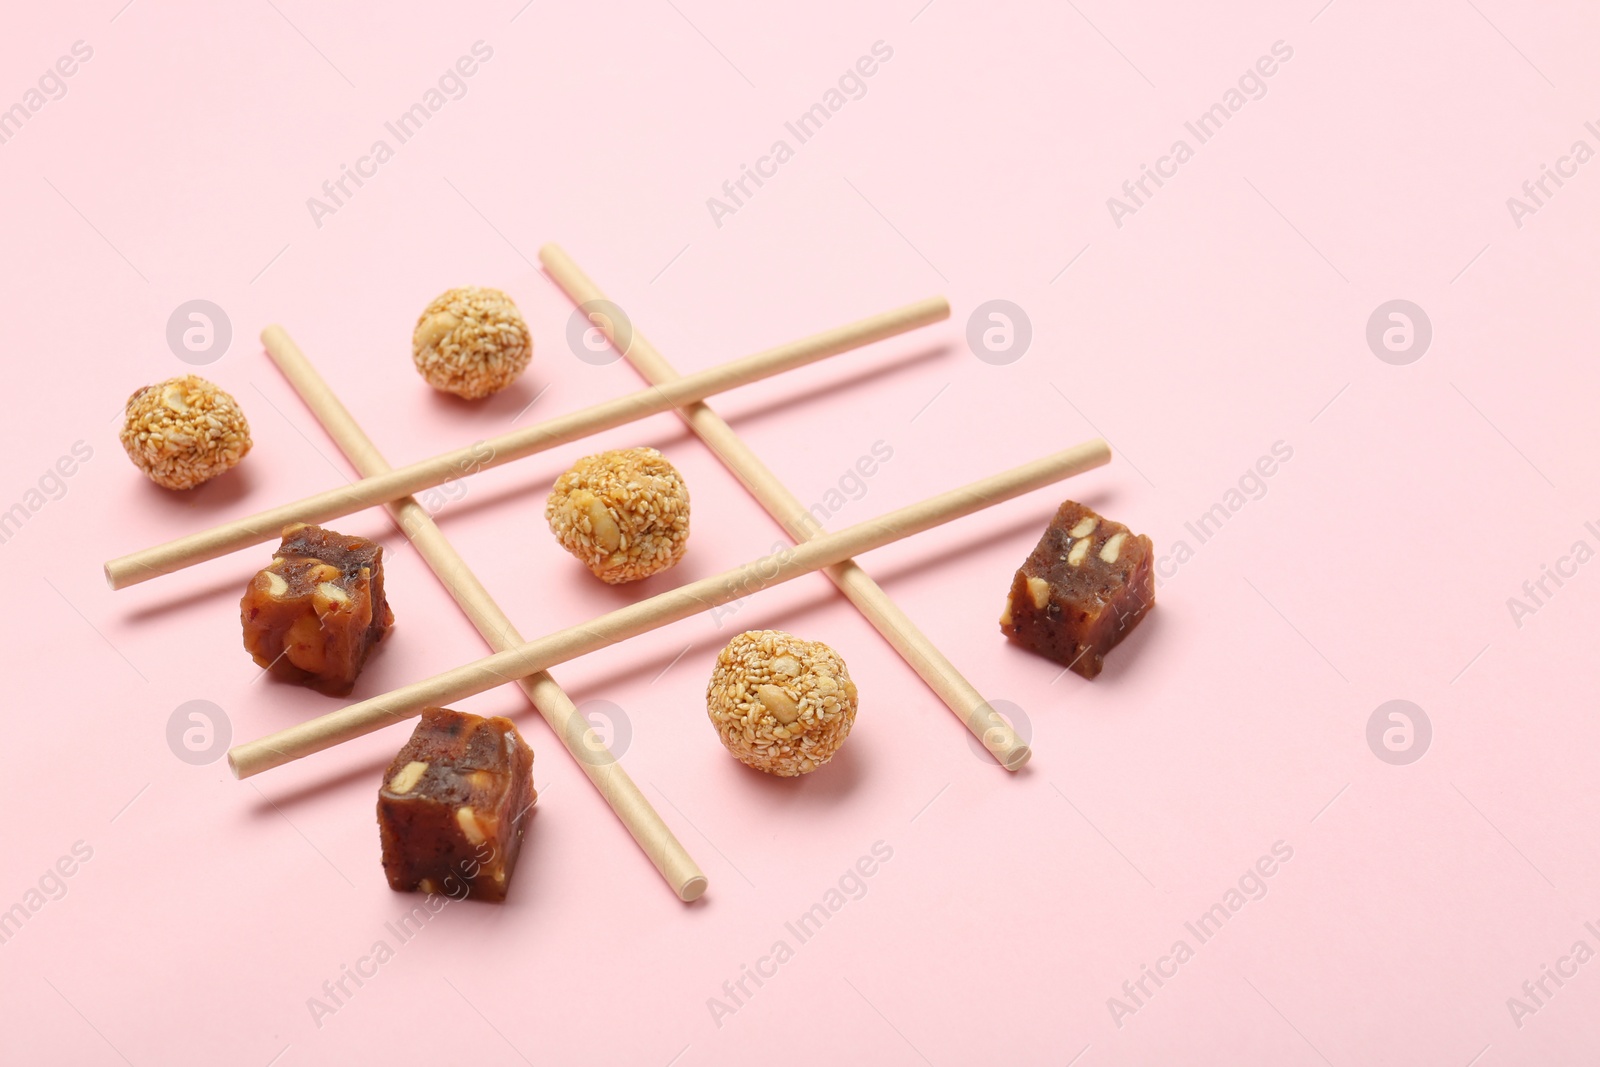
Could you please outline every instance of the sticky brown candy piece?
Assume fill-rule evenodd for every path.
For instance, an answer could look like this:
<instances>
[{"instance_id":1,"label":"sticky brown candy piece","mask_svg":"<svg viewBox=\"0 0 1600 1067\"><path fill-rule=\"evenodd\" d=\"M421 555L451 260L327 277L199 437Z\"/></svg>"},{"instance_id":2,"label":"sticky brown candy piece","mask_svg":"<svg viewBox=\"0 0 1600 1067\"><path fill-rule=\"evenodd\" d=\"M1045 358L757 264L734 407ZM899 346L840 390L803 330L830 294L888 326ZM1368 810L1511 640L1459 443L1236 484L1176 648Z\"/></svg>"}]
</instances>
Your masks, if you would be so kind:
<instances>
[{"instance_id":1,"label":"sticky brown candy piece","mask_svg":"<svg viewBox=\"0 0 1600 1067\"><path fill-rule=\"evenodd\" d=\"M417 891L493 901L505 900L536 796L531 774L533 754L510 720L499 717L488 718L436 707L425 709L411 737L385 772L377 807L384 870L392 890Z\"/></svg>"},{"instance_id":2,"label":"sticky brown candy piece","mask_svg":"<svg viewBox=\"0 0 1600 1067\"><path fill-rule=\"evenodd\" d=\"M1154 605L1153 550L1150 540L1070 499L1062 504L1030 556L1015 575L1000 622L1002 632L1015 643L1065 665L1090 680L1102 671L1104 655L1121 641Z\"/></svg>"},{"instance_id":3,"label":"sticky brown candy piece","mask_svg":"<svg viewBox=\"0 0 1600 1067\"><path fill-rule=\"evenodd\" d=\"M394 623L385 597L381 546L363 538L346 536L316 526L300 524L286 528L272 563L253 577L239 605L245 647L258 665L280 678L336 696L349 694L368 656Z\"/></svg>"}]
</instances>

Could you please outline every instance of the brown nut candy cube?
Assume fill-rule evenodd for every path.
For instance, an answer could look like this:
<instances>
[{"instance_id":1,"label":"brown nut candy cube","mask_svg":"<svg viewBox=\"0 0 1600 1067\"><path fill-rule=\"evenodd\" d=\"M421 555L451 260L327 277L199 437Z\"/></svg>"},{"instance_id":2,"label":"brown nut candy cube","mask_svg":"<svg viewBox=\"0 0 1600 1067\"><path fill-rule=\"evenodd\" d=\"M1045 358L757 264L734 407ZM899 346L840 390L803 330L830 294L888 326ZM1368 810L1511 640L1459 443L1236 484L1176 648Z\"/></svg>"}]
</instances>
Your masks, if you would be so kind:
<instances>
[{"instance_id":1,"label":"brown nut candy cube","mask_svg":"<svg viewBox=\"0 0 1600 1067\"><path fill-rule=\"evenodd\" d=\"M1017 644L1065 665L1089 680L1101 673L1104 655L1121 641L1154 605L1153 547L1148 536L1133 534L1125 527L1070 499L1062 504L1030 556L1015 575L1000 621L1001 631Z\"/></svg>"},{"instance_id":2,"label":"brown nut candy cube","mask_svg":"<svg viewBox=\"0 0 1600 1067\"><path fill-rule=\"evenodd\" d=\"M417 891L493 901L504 901L521 848L530 809L537 798L531 775L533 753L508 718L490 718L434 707L423 710L421 721L385 773L377 804L384 870L392 890Z\"/></svg>"},{"instance_id":3,"label":"brown nut candy cube","mask_svg":"<svg viewBox=\"0 0 1600 1067\"><path fill-rule=\"evenodd\" d=\"M349 694L370 652L394 622L384 594L382 550L375 542L304 524L287 526L272 563L253 577L240 604L245 648L260 667L283 679L336 696Z\"/></svg>"}]
</instances>

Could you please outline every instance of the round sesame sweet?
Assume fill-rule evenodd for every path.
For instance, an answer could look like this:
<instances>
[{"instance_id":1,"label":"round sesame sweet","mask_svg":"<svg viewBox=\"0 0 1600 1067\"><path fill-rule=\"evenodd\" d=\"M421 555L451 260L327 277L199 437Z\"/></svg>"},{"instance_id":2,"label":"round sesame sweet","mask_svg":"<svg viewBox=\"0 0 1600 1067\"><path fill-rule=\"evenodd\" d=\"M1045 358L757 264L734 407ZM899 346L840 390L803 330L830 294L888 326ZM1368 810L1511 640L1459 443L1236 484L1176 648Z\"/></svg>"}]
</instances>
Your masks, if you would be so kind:
<instances>
[{"instance_id":1,"label":"round sesame sweet","mask_svg":"<svg viewBox=\"0 0 1600 1067\"><path fill-rule=\"evenodd\" d=\"M530 364L533 342L525 321L507 293L491 288L466 287L448 290L432 301L420 316L413 334L413 358L418 371L433 388L469 399L481 398L504 389Z\"/></svg>"},{"instance_id":2,"label":"round sesame sweet","mask_svg":"<svg viewBox=\"0 0 1600 1067\"><path fill-rule=\"evenodd\" d=\"M771 775L791 777L811 772L831 760L851 731L858 707L857 690L840 655L828 646L773 629L738 634L719 654L707 689L707 712L725 747L744 764Z\"/></svg>"},{"instance_id":3,"label":"round sesame sweet","mask_svg":"<svg viewBox=\"0 0 1600 1067\"><path fill-rule=\"evenodd\" d=\"M676 468L655 448L644 447L607 451L582 458L556 480L546 506L546 518L559 543L606 583L619 584L640 580L675 565L683 556L689 535L690 503L687 489Z\"/></svg>"},{"instance_id":4,"label":"round sesame sweet","mask_svg":"<svg viewBox=\"0 0 1600 1067\"><path fill-rule=\"evenodd\" d=\"M178 490L193 488L231 469L249 452L252 442L246 418L232 395L199 376L190 375L163 381L135 391L127 401L120 441L133 463L161 487Z\"/></svg>"}]
</instances>

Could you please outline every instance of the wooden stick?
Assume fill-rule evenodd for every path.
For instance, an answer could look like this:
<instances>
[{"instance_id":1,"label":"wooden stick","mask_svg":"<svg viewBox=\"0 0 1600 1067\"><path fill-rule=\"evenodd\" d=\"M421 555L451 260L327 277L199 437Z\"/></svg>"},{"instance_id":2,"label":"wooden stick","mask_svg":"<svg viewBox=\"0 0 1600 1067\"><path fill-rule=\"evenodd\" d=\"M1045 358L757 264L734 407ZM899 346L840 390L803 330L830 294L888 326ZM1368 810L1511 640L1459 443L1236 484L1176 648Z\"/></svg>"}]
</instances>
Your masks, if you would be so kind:
<instances>
[{"instance_id":1,"label":"wooden stick","mask_svg":"<svg viewBox=\"0 0 1600 1067\"><path fill-rule=\"evenodd\" d=\"M864 570L851 559L826 568L824 572L1005 769L1016 771L1028 761L1032 750ZM797 541L811 540L825 532L805 506L710 406L699 400L679 408L680 415L774 519ZM559 245L546 244L538 254L544 268L577 306L608 298ZM619 344L610 321L596 321L596 325L649 383L661 385L681 377L635 326L625 344Z\"/></svg>"},{"instance_id":2,"label":"wooden stick","mask_svg":"<svg viewBox=\"0 0 1600 1067\"><path fill-rule=\"evenodd\" d=\"M320 523L399 498L742 385L747 384L949 317L948 302L938 296L687 376L667 386L649 388L372 477L107 562L104 571L112 589L119 589L279 537L284 526L293 522Z\"/></svg>"},{"instance_id":3,"label":"wooden stick","mask_svg":"<svg viewBox=\"0 0 1600 1067\"><path fill-rule=\"evenodd\" d=\"M521 688L677 896L686 902L698 899L708 887L705 875L603 742L594 733L563 689L548 673L541 672L518 680ZM487 643L497 652L522 644L524 639L421 504L410 496L386 504L398 525ZM365 477L386 473L390 468L378 449L283 328L269 325L260 336L270 357L359 473Z\"/></svg>"},{"instance_id":4,"label":"wooden stick","mask_svg":"<svg viewBox=\"0 0 1600 1067\"><path fill-rule=\"evenodd\" d=\"M346 707L231 749L227 755L235 776L243 779L415 716L425 707L450 703L731 601L866 552L1108 462L1111 450L1103 440L1097 439L847 528L777 552L726 572L690 583L608 613L588 622L514 647L434 677Z\"/></svg>"}]
</instances>

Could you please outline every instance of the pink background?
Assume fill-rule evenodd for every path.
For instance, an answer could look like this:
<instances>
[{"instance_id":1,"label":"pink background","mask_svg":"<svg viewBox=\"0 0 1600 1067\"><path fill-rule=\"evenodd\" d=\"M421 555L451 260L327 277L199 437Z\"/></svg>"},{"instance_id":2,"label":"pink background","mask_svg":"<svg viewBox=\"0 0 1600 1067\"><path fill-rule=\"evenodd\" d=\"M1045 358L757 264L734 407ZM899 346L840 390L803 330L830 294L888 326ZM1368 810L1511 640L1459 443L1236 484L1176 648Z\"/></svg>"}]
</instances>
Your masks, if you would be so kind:
<instances>
[{"instance_id":1,"label":"pink background","mask_svg":"<svg viewBox=\"0 0 1600 1067\"><path fill-rule=\"evenodd\" d=\"M1600 926L1595 692L1600 567L1582 566L1518 624L1506 602L1581 539L1598 548L1593 353L1600 163L1588 163L1518 226L1505 203L1600 119L1594 14L1574 2L1312 0L1198 5L923 3L490 3L359 11L290 0L234 5L108 0L25 9L0 38L0 107L16 102L79 39L94 53L0 151L10 376L0 497L32 514L0 548L10 704L0 908L55 892L0 949L0 1060L83 1064L518 1063L1541 1064L1587 1062L1600 1048L1600 962L1590 961L1518 1020L1506 1002ZM721 630L701 616L556 670L576 701L614 701L632 731L624 762L710 876L703 903L677 903L519 693L507 688L461 705L525 722L542 797L509 903L449 905L319 1026L306 1004L416 902L385 887L372 814L377 772L405 737L399 728L245 783L174 757L165 726L180 703L214 701L242 741L338 705L260 677L240 647L235 601L264 548L113 595L100 577L104 559L342 482L349 469L258 347L261 326L282 322L397 464L639 387L631 368L580 362L564 340L572 306L533 265L543 242L560 241L681 370L701 368L931 294L949 295L952 321L727 396L716 404L805 501L818 501L880 439L894 456L830 522L852 523L1099 433L1118 451L1112 466L869 556L868 568L985 694L1023 709L1037 756L1015 777L976 754L954 718L820 576L756 597ZM482 475L440 513L443 527L530 636L761 554L781 532L670 414ZM1069 493L1192 557L1165 576L1157 609L1091 684L1003 643L995 623L1004 589L1056 503ZM840 648L863 694L857 730L835 763L802 781L769 781L728 758L703 715L713 653L737 628L782 627ZM549 482L581 453L637 443L662 447L693 487L695 534L685 562L637 589L602 588L556 546L541 517ZM154 489L127 463L115 439L123 400L135 387L187 371L165 341L173 308L200 297L226 310L234 340L202 373L234 393L250 416L256 448L238 472L185 496ZM512 293L538 339L533 367L513 389L476 407L435 396L410 368L410 325L431 296L466 283ZM367 696L477 657L484 646L379 511L337 525L388 541L396 631L356 690ZM494 51L465 88L319 228L305 204L480 39ZM894 53L830 122L719 228L705 204L879 40ZM1434 341L1416 363L1390 366L1367 347L1367 317L1397 297L1426 310ZM969 315L991 298L1024 308L1034 340L1014 363L980 362L964 340ZM1368 718L1394 698L1422 707L1433 738L1420 761L1392 766L1368 748ZM1294 53L1206 145L1184 130L1280 40ZM807 944L784 930L878 842L893 855ZM1207 944L1186 930L1278 842L1293 855ZM1205 545L1185 530L1281 440L1293 454ZM1119 228L1105 202L1182 137L1196 153ZM707 1005L782 938L795 956L720 1020ZM1122 990L1182 938L1194 955L1137 1006ZM26 495L78 440L93 450L53 500ZM78 843L93 856L59 884L45 874Z\"/></svg>"}]
</instances>

